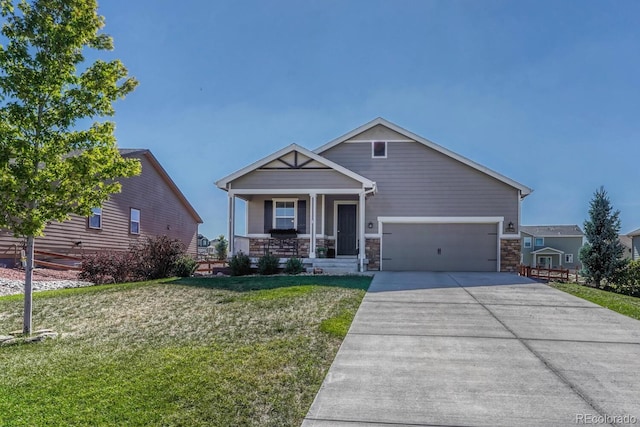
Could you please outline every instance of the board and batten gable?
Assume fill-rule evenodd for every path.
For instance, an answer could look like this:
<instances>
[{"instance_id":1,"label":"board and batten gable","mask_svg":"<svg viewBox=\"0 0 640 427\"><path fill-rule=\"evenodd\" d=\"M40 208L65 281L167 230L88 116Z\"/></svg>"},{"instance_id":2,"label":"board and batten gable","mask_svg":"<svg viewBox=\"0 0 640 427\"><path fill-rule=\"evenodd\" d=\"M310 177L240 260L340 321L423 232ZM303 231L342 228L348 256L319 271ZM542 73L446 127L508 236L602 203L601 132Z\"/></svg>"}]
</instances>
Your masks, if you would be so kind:
<instances>
[{"instance_id":1,"label":"board and batten gable","mask_svg":"<svg viewBox=\"0 0 640 427\"><path fill-rule=\"evenodd\" d=\"M368 233L377 233L377 218L389 216L460 217L499 216L504 218L504 225L513 222L518 233L520 193L518 189L446 155L383 126L379 125L317 154L377 182L377 194L367 199L366 223L372 222L374 226ZM386 158L372 158L371 141L387 141Z\"/></svg>"},{"instance_id":2,"label":"board and batten gable","mask_svg":"<svg viewBox=\"0 0 640 427\"><path fill-rule=\"evenodd\" d=\"M89 229L87 217L72 215L70 219L62 223L54 222L46 226L44 236L36 238L35 249L70 255L80 255L84 252L94 252L102 250L125 250L149 237L163 235L182 241L185 245L189 254L196 255L198 226L202 221L152 155L148 150L128 150L123 156L136 158L141 162L142 172L139 176L121 179L122 192L113 194L102 206L102 229ZM13 259L13 244L22 245L22 240L13 237L9 232L3 231L0 235L0 259ZM140 234L130 234L130 212L132 208L140 210Z\"/></svg>"}]
</instances>

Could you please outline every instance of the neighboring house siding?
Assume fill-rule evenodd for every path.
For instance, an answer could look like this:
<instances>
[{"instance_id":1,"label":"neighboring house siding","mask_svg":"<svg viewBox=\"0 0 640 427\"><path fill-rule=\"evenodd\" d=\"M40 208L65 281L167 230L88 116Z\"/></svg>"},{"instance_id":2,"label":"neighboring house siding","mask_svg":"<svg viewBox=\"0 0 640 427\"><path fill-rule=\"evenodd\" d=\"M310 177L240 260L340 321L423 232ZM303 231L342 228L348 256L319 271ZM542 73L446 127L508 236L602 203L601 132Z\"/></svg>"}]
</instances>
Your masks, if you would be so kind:
<instances>
[{"instance_id":1,"label":"neighboring house siding","mask_svg":"<svg viewBox=\"0 0 640 427\"><path fill-rule=\"evenodd\" d=\"M640 259L640 236L633 236L632 239L632 258L635 260Z\"/></svg>"},{"instance_id":2,"label":"neighboring house siding","mask_svg":"<svg viewBox=\"0 0 640 427\"><path fill-rule=\"evenodd\" d=\"M417 142L388 142L387 147L387 158L371 159L371 143L343 143L318 154L376 182L378 191L374 196L368 198L365 223L374 222L374 228L367 233L377 233L377 217L382 216L504 216L505 226L511 221L518 226L518 190L462 163ZM356 140L361 139L362 134L352 138Z\"/></svg>"},{"instance_id":3,"label":"neighboring house siding","mask_svg":"<svg viewBox=\"0 0 640 427\"><path fill-rule=\"evenodd\" d=\"M562 256L562 267L575 268L580 264L579 255L580 250L583 244L583 240L581 236L573 237L544 237L544 244L541 246L535 244L536 237L522 231L522 244L523 264L528 265L532 265L532 257L531 252L542 249L547 247L559 250L565 252ZM524 237L531 237L532 243L532 248L524 248ZM564 256L568 254L573 254L573 262L566 262ZM554 267L556 262L554 257Z\"/></svg>"},{"instance_id":4,"label":"neighboring house siding","mask_svg":"<svg viewBox=\"0 0 640 427\"><path fill-rule=\"evenodd\" d=\"M338 172L331 170L295 169L288 169L286 170L256 170L231 182L231 189L311 189L315 188L320 189L341 189L362 188L361 183Z\"/></svg>"},{"instance_id":5,"label":"neighboring house siding","mask_svg":"<svg viewBox=\"0 0 640 427\"><path fill-rule=\"evenodd\" d=\"M87 228L87 217L72 215L70 220L60 223L54 222L45 227L45 236L37 238L35 244L36 250L44 250L64 254L78 255L85 251L90 252L108 249L124 251L148 236L164 235L183 241L191 255L197 255L197 241L198 223L180 200L145 156L134 156L141 161L142 175L121 180L123 192L115 194L103 205L102 218L102 228L98 230ZM22 246L22 240L13 238L7 233L1 233L0 238L0 258L6 258L5 253L13 251L12 246L15 242ZM140 235L129 234L130 208L140 209ZM83 242L77 246L75 242Z\"/></svg>"}]
</instances>

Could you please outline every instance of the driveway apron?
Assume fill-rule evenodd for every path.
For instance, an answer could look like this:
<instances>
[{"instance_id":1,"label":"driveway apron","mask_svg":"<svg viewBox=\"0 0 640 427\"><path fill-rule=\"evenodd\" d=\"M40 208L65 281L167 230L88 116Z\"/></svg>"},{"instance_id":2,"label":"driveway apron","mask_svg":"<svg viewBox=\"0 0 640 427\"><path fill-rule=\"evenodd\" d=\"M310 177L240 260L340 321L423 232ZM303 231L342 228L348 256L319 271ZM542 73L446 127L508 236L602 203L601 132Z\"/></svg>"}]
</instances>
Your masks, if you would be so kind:
<instances>
[{"instance_id":1,"label":"driveway apron","mask_svg":"<svg viewBox=\"0 0 640 427\"><path fill-rule=\"evenodd\" d=\"M377 273L356 315L349 331L304 421L303 426L476 426L556 426L588 424L609 425L640 425L640 322L531 280L506 273L480 273L383 272Z\"/></svg>"}]
</instances>

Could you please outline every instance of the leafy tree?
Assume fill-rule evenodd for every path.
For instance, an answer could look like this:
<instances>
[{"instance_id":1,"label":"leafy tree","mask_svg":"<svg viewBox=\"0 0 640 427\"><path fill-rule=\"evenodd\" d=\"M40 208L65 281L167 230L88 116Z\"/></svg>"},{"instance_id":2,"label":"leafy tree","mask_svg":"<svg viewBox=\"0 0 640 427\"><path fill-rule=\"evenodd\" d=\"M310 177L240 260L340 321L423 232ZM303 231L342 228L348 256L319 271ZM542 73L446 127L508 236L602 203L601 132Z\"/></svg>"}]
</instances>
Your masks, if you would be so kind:
<instances>
[{"instance_id":1,"label":"leafy tree","mask_svg":"<svg viewBox=\"0 0 640 427\"><path fill-rule=\"evenodd\" d=\"M625 265L623 257L624 248L619 241L620 221L619 217L620 211L614 211L604 187L600 187L595 193L590 203L589 220L584 222L584 229L588 243L584 245L580 252L580 259L587 277L592 282L599 286L604 279L611 281Z\"/></svg>"},{"instance_id":2,"label":"leafy tree","mask_svg":"<svg viewBox=\"0 0 640 427\"><path fill-rule=\"evenodd\" d=\"M11 230L16 237L26 237L27 261L25 280L25 303L24 334L31 333L31 284L33 265L34 237L41 235L48 222L67 220L70 214L89 215L92 208L100 206L113 193L121 190L117 178L139 175L141 165L135 160L122 158L117 150L113 122L97 120L115 114L111 103L132 91L137 84L120 61L97 60L90 64L85 61L84 53L87 48L99 51L113 49L112 38L100 32L105 20L97 14L97 0L18 0L0 0L1 14L5 19L0 38L0 115L0 226Z\"/></svg>"}]
</instances>

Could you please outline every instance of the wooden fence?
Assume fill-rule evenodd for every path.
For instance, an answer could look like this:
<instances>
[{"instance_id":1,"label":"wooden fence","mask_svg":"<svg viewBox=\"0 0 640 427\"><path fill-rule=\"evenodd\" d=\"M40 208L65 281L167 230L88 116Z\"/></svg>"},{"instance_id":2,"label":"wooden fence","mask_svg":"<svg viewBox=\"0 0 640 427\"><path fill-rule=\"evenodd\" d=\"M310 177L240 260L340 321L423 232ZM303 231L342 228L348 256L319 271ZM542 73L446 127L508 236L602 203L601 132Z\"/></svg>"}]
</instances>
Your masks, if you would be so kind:
<instances>
[{"instance_id":1,"label":"wooden fence","mask_svg":"<svg viewBox=\"0 0 640 427\"><path fill-rule=\"evenodd\" d=\"M550 281L556 281L565 282L574 281L577 283L579 280L579 275L578 270L573 271L573 272L568 269L557 269L549 268L551 269L544 268L532 267L521 265L518 270L518 274L521 276Z\"/></svg>"},{"instance_id":2,"label":"wooden fence","mask_svg":"<svg viewBox=\"0 0 640 427\"><path fill-rule=\"evenodd\" d=\"M226 267L227 265L226 261L212 260L202 260L198 262L198 267L196 272L201 273L213 274L215 269L220 269Z\"/></svg>"}]
</instances>

